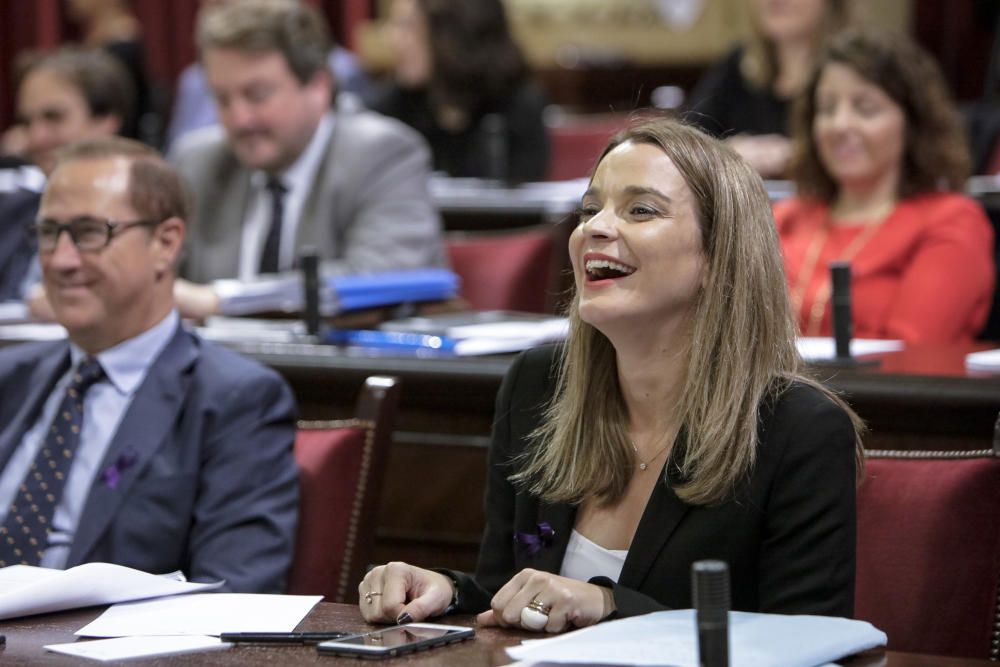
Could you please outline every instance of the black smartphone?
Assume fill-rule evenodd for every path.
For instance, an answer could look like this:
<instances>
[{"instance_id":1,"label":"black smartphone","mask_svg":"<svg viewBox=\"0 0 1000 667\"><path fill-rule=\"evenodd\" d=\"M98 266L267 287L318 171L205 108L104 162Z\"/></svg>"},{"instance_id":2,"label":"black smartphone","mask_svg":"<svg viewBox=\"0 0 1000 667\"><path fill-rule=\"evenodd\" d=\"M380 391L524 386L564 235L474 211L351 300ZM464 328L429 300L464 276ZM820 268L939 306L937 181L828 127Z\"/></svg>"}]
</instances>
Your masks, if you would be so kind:
<instances>
[{"instance_id":1,"label":"black smartphone","mask_svg":"<svg viewBox=\"0 0 1000 667\"><path fill-rule=\"evenodd\" d=\"M465 640L475 636L475 628L425 623L412 623L404 625L395 626L324 642L317 645L317 651L323 655L347 656L376 659L393 657Z\"/></svg>"}]
</instances>

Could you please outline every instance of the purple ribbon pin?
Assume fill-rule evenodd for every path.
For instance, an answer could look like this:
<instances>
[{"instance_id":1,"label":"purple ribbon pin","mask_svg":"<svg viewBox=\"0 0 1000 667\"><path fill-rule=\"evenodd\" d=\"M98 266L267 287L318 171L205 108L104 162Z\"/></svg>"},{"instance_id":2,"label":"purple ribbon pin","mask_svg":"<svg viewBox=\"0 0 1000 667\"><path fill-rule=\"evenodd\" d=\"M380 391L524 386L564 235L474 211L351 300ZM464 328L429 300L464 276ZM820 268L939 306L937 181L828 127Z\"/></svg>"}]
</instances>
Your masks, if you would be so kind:
<instances>
[{"instance_id":1,"label":"purple ribbon pin","mask_svg":"<svg viewBox=\"0 0 1000 667\"><path fill-rule=\"evenodd\" d=\"M552 543L555 532L552 528L549 523L543 521L537 524L535 533L525 532L516 532L514 539L515 543L524 550L527 555L533 557L543 548L549 547Z\"/></svg>"},{"instance_id":2,"label":"purple ribbon pin","mask_svg":"<svg viewBox=\"0 0 1000 667\"><path fill-rule=\"evenodd\" d=\"M101 472L101 481L110 489L114 490L119 483L123 473L137 463L137 456L131 448L126 448L117 458L114 463L110 465Z\"/></svg>"}]
</instances>

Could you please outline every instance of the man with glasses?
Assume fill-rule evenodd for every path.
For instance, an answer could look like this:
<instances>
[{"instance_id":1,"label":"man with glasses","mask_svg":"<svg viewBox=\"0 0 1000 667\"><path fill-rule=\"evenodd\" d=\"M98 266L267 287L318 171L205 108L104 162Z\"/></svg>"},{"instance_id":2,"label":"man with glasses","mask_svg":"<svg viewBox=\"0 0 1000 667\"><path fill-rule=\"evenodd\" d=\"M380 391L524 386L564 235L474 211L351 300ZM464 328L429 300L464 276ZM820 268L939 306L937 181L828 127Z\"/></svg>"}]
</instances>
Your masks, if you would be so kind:
<instances>
[{"instance_id":1,"label":"man with glasses","mask_svg":"<svg viewBox=\"0 0 1000 667\"><path fill-rule=\"evenodd\" d=\"M293 460L294 404L288 387L275 373L235 354L201 340L181 327L173 296L175 268L184 242L187 201L178 175L152 149L126 139L110 138L77 143L64 150L49 180L33 232L37 240L45 290L56 319L68 331L68 341L37 343L0 350L0 567L20 563L62 568L90 561L113 562L158 574L181 569L190 580L226 582L224 590L242 592L282 592L291 560L297 513L297 471Z\"/></svg>"},{"instance_id":2,"label":"man with glasses","mask_svg":"<svg viewBox=\"0 0 1000 667\"><path fill-rule=\"evenodd\" d=\"M212 8L200 15L197 38L204 67L226 136L212 130L191 136L177 152L175 161L195 195L190 248L181 273L198 284L220 279L252 279L259 275L292 271L299 250L307 245L319 250L324 274L363 273L444 265L441 225L428 193L430 154L425 141L414 130L371 111L330 108L335 86L326 62L330 43L323 17L307 3L290 0L243 0Z\"/></svg>"}]
</instances>

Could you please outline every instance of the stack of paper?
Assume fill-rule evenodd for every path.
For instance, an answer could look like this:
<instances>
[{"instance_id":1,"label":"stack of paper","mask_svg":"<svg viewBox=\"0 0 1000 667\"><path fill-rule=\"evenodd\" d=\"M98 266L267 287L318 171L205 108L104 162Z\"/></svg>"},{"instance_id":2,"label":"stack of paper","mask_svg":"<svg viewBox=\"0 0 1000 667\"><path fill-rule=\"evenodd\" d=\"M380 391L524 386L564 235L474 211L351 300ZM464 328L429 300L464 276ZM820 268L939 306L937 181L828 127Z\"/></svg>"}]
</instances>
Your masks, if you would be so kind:
<instances>
[{"instance_id":1,"label":"stack of paper","mask_svg":"<svg viewBox=\"0 0 1000 667\"><path fill-rule=\"evenodd\" d=\"M180 573L158 576L122 566L106 563L88 563L64 570L18 565L0 569L0 619L4 619L96 605L211 590L220 586L225 582L207 583L194 583L185 581Z\"/></svg>"},{"instance_id":2,"label":"stack of paper","mask_svg":"<svg viewBox=\"0 0 1000 667\"><path fill-rule=\"evenodd\" d=\"M55 652L102 661L228 648L232 645L220 642L218 635L224 632L291 632L322 598L318 596L268 595L210 593L188 595L114 605L92 622L76 632L77 636L110 638L93 641L48 645L46 649Z\"/></svg>"},{"instance_id":3,"label":"stack of paper","mask_svg":"<svg viewBox=\"0 0 1000 667\"><path fill-rule=\"evenodd\" d=\"M626 665L648 665L684 667L699 667L694 610L672 610L608 622L548 639L527 641L520 646L506 649L512 657L528 663ZM730 664L734 667L813 667L872 648L885 645L887 636L867 622L830 617L730 612Z\"/></svg>"}]
</instances>

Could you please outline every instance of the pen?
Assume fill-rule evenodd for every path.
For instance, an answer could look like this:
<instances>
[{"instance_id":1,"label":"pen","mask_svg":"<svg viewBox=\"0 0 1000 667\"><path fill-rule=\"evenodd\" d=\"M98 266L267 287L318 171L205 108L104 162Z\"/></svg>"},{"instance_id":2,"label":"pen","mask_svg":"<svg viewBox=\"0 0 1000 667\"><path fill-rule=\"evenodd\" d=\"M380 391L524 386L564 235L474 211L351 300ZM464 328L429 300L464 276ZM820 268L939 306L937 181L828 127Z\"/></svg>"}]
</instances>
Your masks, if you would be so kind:
<instances>
[{"instance_id":1,"label":"pen","mask_svg":"<svg viewBox=\"0 0 1000 667\"><path fill-rule=\"evenodd\" d=\"M326 632L234 632L230 633L224 632L220 634L220 640L224 642L243 643L269 643L312 644L348 636L354 633L338 631L328 631Z\"/></svg>"}]
</instances>

